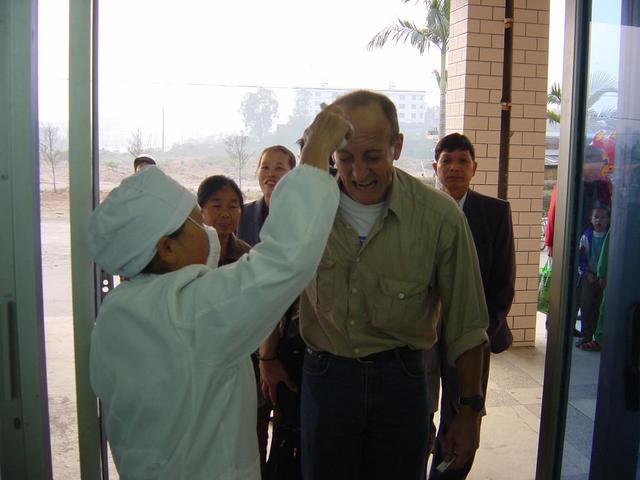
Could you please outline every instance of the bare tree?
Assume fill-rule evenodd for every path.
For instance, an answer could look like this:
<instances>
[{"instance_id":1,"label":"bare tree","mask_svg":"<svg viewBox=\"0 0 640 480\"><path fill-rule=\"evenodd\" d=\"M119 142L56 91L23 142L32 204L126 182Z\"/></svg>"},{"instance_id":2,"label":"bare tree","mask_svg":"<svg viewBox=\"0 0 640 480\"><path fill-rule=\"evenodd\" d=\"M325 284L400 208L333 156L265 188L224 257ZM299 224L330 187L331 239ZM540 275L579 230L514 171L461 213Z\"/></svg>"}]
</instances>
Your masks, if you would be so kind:
<instances>
[{"instance_id":1,"label":"bare tree","mask_svg":"<svg viewBox=\"0 0 640 480\"><path fill-rule=\"evenodd\" d=\"M224 140L225 149L227 153L231 158L238 171L238 181L240 189L242 189L242 174L248 160L254 153L247 150L249 137L241 133L242 134L227 136Z\"/></svg>"},{"instance_id":2,"label":"bare tree","mask_svg":"<svg viewBox=\"0 0 640 480\"><path fill-rule=\"evenodd\" d=\"M59 148L61 143L61 140L58 127L48 123L40 125L40 161L48 164L51 168L54 192L57 192L56 181L56 167L61 160L61 152Z\"/></svg>"},{"instance_id":3,"label":"bare tree","mask_svg":"<svg viewBox=\"0 0 640 480\"><path fill-rule=\"evenodd\" d=\"M135 158L145 151L142 133L140 129L135 130L130 133L131 137L127 145L127 151Z\"/></svg>"}]
</instances>

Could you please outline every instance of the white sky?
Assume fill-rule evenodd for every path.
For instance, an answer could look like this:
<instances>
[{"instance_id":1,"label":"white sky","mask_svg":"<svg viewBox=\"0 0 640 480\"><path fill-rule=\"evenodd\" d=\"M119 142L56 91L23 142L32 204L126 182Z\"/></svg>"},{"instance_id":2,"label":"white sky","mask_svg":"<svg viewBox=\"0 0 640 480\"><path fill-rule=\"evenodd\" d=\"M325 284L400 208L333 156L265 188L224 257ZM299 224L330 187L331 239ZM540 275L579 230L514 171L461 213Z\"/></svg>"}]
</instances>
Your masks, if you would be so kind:
<instances>
[{"instance_id":1,"label":"white sky","mask_svg":"<svg viewBox=\"0 0 640 480\"><path fill-rule=\"evenodd\" d=\"M165 114L165 126L169 143L193 137L238 131L242 127L238 112L243 95L252 89L213 87L217 85L262 85L268 87L313 87L325 84L329 87L386 89L393 83L397 89L426 90L428 104L437 105L439 101L437 87L432 71L440 66L438 50L433 48L422 57L409 45L390 46L370 52L365 47L371 36L400 17L422 23L422 2L404 4L399 0L250 0L231 2L203 0L108 0L100 4L100 88L101 140L104 146L114 146L136 128L157 139L160 131L163 107ZM40 0L40 116L42 120L63 123L67 118L68 38L68 0ZM550 45L561 45L564 22L563 2L551 1ZM292 106L294 92L289 88L273 88L280 100L279 122L286 122ZM561 80L562 50L551 48L549 83Z\"/></svg>"}]
</instances>

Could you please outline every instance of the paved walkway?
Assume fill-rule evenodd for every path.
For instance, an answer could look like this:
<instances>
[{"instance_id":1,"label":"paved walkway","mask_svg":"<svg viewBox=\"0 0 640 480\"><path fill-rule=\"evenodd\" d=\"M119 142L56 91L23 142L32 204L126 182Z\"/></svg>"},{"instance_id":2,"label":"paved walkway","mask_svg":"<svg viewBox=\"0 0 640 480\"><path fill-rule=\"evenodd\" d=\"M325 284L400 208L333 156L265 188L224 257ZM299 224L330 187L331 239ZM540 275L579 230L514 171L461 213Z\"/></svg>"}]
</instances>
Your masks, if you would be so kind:
<instances>
[{"instance_id":1,"label":"paved walkway","mask_svg":"<svg viewBox=\"0 0 640 480\"><path fill-rule=\"evenodd\" d=\"M483 423L480 447L469 480L487 479L496 480L506 479L521 480L534 479L536 465L546 342L545 315L538 313L535 347L514 348L492 357L487 406L488 414ZM587 352L572 347L572 362L562 475L563 480L588 480L595 412L600 356L600 352Z\"/></svg>"},{"instance_id":2,"label":"paved walkway","mask_svg":"<svg viewBox=\"0 0 640 480\"><path fill-rule=\"evenodd\" d=\"M539 314L537 323L535 347L524 347L514 348L497 355L492 355L487 400L487 414L482 423L480 446L473 468L468 478L472 480L525 480L534 479L535 475L545 354L546 346L545 315Z\"/></svg>"}]
</instances>

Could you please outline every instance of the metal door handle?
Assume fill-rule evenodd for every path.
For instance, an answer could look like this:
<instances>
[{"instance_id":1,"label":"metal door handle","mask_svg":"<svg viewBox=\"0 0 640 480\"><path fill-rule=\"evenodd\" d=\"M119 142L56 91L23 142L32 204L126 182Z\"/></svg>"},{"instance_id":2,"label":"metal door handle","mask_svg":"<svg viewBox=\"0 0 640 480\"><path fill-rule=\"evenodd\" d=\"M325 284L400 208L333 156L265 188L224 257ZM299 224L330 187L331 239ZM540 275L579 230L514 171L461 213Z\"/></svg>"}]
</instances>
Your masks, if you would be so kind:
<instances>
[{"instance_id":1,"label":"metal door handle","mask_svg":"<svg viewBox=\"0 0 640 480\"><path fill-rule=\"evenodd\" d=\"M14 390L13 363L12 340L15 332L12 319L13 309L13 302L6 298L0 298L0 354L1 374L2 374L0 387L2 400L6 401L14 399Z\"/></svg>"},{"instance_id":2,"label":"metal door handle","mask_svg":"<svg viewBox=\"0 0 640 480\"><path fill-rule=\"evenodd\" d=\"M640 304L633 304L629 321L628 338L628 345L624 375L625 379L625 397L627 409L631 411L640 411Z\"/></svg>"}]
</instances>

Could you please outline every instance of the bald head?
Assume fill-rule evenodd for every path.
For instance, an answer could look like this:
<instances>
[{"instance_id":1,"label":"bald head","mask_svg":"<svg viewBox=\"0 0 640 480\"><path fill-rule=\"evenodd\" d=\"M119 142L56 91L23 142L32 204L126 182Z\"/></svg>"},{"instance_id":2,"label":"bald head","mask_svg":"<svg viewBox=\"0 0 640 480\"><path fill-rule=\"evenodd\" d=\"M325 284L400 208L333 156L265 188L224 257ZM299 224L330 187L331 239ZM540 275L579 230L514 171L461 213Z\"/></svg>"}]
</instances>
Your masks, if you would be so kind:
<instances>
[{"instance_id":1,"label":"bald head","mask_svg":"<svg viewBox=\"0 0 640 480\"><path fill-rule=\"evenodd\" d=\"M337 98L333 103L339 105L346 110L353 110L368 106L372 104L377 104L380 108L390 127L390 143L393 143L400 133L398 119L397 110L393 102L385 95L369 90L355 90Z\"/></svg>"}]
</instances>

